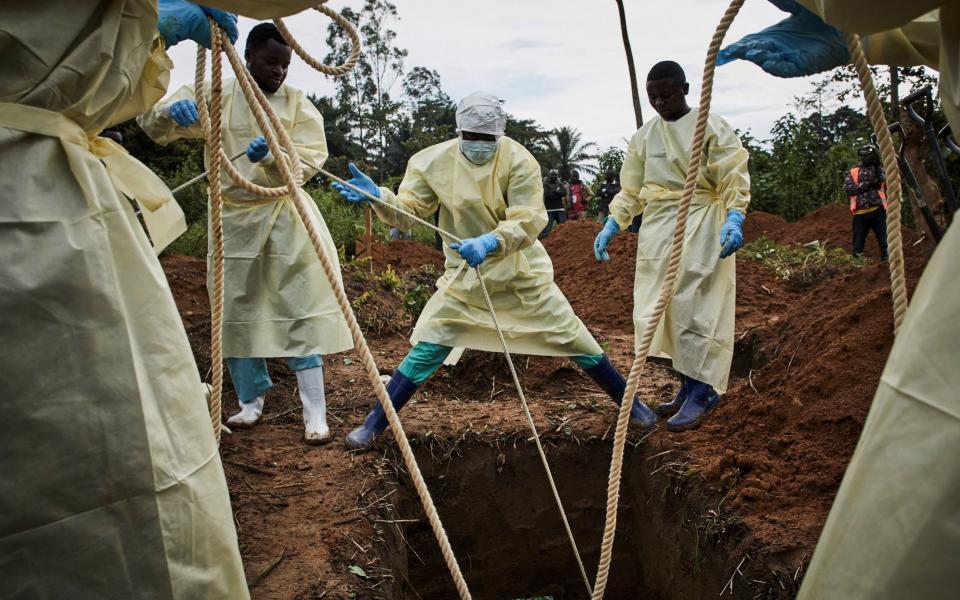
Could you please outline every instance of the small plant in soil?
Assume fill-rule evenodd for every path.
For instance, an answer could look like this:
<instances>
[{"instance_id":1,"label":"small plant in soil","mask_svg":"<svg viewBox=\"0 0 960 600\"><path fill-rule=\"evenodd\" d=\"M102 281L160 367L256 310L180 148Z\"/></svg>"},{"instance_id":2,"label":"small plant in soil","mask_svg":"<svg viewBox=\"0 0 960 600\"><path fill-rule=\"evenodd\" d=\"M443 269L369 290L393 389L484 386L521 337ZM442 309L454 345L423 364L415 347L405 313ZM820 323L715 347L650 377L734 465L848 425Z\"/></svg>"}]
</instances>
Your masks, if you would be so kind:
<instances>
[{"instance_id":1,"label":"small plant in soil","mask_svg":"<svg viewBox=\"0 0 960 600\"><path fill-rule=\"evenodd\" d=\"M801 245L779 245L764 236L743 246L742 255L761 262L775 272L777 276L796 288L805 288L841 273L849 272L866 266L869 262L867 258L853 256L841 248L828 246L827 242L816 241Z\"/></svg>"}]
</instances>

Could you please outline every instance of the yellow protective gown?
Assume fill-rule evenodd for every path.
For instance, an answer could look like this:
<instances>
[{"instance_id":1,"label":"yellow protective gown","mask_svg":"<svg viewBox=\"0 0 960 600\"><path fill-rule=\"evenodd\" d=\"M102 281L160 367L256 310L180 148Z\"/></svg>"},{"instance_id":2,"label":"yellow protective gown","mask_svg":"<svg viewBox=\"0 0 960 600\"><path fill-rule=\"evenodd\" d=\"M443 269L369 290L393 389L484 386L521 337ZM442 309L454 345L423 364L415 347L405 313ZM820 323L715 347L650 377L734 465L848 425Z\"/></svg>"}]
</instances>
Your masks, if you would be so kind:
<instances>
[{"instance_id":1,"label":"yellow protective gown","mask_svg":"<svg viewBox=\"0 0 960 600\"><path fill-rule=\"evenodd\" d=\"M849 465L801 588L798 599L897 600L905 598L954 599L960 586L960 474L955 461L960 454L960 290L960 232L955 220L938 246L919 283L888 360L856 450ZM819 1L819 12L831 25L865 34L870 48L882 50L881 57L907 57L919 43L915 27L926 18L915 16L939 5L937 28L939 38L940 96L954 132L960 131L960 2L830 1Z\"/></svg>"},{"instance_id":2,"label":"yellow protective gown","mask_svg":"<svg viewBox=\"0 0 960 600\"><path fill-rule=\"evenodd\" d=\"M500 137L495 157L483 165L474 165L462 155L457 138L430 147L411 157L397 195L381 187L381 198L427 220L439 209L439 228L465 239L492 232L500 243L497 251L488 256L480 267L511 351L523 354L560 356L595 355L603 353L553 281L553 266L547 253L537 237L547 222L539 164L521 144L507 137ZM423 308L411 338L411 344L424 341L497 353L502 350L474 270L468 267L458 252L444 245L445 271L437 283L438 290ZM381 220L407 230L414 222L377 202L372 205Z\"/></svg>"},{"instance_id":3,"label":"yellow protective gown","mask_svg":"<svg viewBox=\"0 0 960 600\"><path fill-rule=\"evenodd\" d=\"M223 348L225 357L287 357L335 353L351 349L353 345L349 330L304 227L300 221L290 197L262 198L244 191L225 172L223 176L224 298ZM293 140L303 165L305 179L314 175L328 156L322 116L302 92L288 85L282 85L276 93L266 96ZM236 80L225 81L222 104L224 128L223 143L226 154L231 157L244 150L252 139L262 134ZM196 138L203 136L199 123L189 127L178 126L166 113L167 103L183 99L196 100L194 86L186 85L137 121L154 141L163 144L185 137ZM261 185L275 187L284 183L272 157L253 164L242 155L233 163L245 177ZM328 255L339 271L337 250L316 205L304 191L300 192L314 210L316 224ZM208 257L209 288L212 294L212 245Z\"/></svg>"},{"instance_id":4,"label":"yellow protective gown","mask_svg":"<svg viewBox=\"0 0 960 600\"><path fill-rule=\"evenodd\" d=\"M720 232L729 209L745 212L749 202L748 154L733 130L723 119L710 114L701 168L687 223L683 258L675 294L668 306L652 343L650 355L672 358L674 369L687 376L709 384L722 394L727 387L734 343L735 287L735 262L733 257L720 259ZM694 109L673 123L656 116L639 129L631 140L620 175L622 190L610 203L610 214L622 229L628 227L636 215L643 214L638 243L634 299L634 324L638 343L657 301L667 267L678 208L687 169L698 110Z\"/></svg>"},{"instance_id":5,"label":"yellow protective gown","mask_svg":"<svg viewBox=\"0 0 960 600\"><path fill-rule=\"evenodd\" d=\"M0 6L0 192L0 296L3 418L0 422L0 596L14 598L247 598L247 593L225 481L195 361L165 278L132 208L117 186L143 192L140 182L122 176L132 163L92 136L111 125L139 114L162 96L170 63L156 37L157 3L141 0L64 3L5 0Z\"/></svg>"}]
</instances>

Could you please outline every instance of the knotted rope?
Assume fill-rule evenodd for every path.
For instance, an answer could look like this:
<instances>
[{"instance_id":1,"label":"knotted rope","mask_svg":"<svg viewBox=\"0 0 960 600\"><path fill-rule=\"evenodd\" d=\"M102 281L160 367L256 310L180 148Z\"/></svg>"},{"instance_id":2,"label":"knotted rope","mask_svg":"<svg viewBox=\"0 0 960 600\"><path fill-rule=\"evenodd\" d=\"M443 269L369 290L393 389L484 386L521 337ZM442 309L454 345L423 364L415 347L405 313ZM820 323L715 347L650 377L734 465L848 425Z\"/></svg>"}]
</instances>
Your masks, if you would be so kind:
<instances>
[{"instance_id":1,"label":"knotted rope","mask_svg":"<svg viewBox=\"0 0 960 600\"><path fill-rule=\"evenodd\" d=\"M846 38L850 53L863 90L869 118L876 133L885 172L888 204L887 211L887 227L889 262L894 319L894 335L898 332L906 313L908 303L901 229L901 212L902 190L901 179L895 150L881 102L875 87L868 62L863 51L859 35L847 33Z\"/></svg>"},{"instance_id":2,"label":"knotted rope","mask_svg":"<svg viewBox=\"0 0 960 600\"><path fill-rule=\"evenodd\" d=\"M618 414L616 426L607 492L606 518L601 546L597 577L594 585L592 599L599 600L603 598L609 574L616 527L624 450L631 406L637 390L643 368L649 353L653 338L667 306L672 298L679 273L689 209L699 173L712 94L712 87L717 55L726 33L745 0L732 0L722 18L710 43L705 63L701 96L692 144L691 155L677 217L668 266L658 300L650 317L637 349L636 356L627 379L626 390Z\"/></svg>"},{"instance_id":3,"label":"knotted rope","mask_svg":"<svg viewBox=\"0 0 960 600\"><path fill-rule=\"evenodd\" d=\"M234 49L216 23L211 18L212 46L212 83L210 87L210 111L208 115L205 94L197 105L208 146L212 235L214 244L214 290L212 308L214 312L212 330L213 390L210 409L215 431L219 438L222 383L222 347L221 342L223 299L223 242L221 209L222 195L220 176L221 167L227 165L226 171L240 187L254 194L272 197L289 197L306 230L347 324L363 365L373 385L377 398L384 410L404 462L424 509L461 599L470 599L471 595L401 423L379 376L379 371L357 321L338 275L322 244L311 208L299 191L303 178L293 143L258 86L254 85ZM286 185L278 188L265 188L248 181L231 167L223 151L221 130L222 80L220 54L225 52ZM199 47L197 65L197 85L198 95L204 89L205 51Z\"/></svg>"}]
</instances>

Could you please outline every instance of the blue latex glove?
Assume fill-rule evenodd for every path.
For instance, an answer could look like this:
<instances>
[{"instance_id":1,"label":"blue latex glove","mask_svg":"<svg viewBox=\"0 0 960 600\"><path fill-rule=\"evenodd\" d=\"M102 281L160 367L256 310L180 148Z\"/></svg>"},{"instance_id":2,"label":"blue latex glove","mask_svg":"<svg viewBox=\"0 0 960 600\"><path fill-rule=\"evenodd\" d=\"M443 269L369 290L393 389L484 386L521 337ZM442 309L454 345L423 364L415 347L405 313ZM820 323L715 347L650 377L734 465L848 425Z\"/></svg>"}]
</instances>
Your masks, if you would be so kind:
<instances>
[{"instance_id":1,"label":"blue latex glove","mask_svg":"<svg viewBox=\"0 0 960 600\"><path fill-rule=\"evenodd\" d=\"M457 242L450 245L453 250L457 250L460 254L468 263L472 267L477 267L483 262L489 253L494 251L498 248L499 244L497 237L491 233L486 233L478 237L465 239L461 242Z\"/></svg>"},{"instance_id":2,"label":"blue latex glove","mask_svg":"<svg viewBox=\"0 0 960 600\"><path fill-rule=\"evenodd\" d=\"M594 246L594 251L595 259L599 261L609 261L610 257L607 251L607 247L610 242L620 231L620 227L612 217L608 216L604 226L595 239Z\"/></svg>"},{"instance_id":3,"label":"blue latex glove","mask_svg":"<svg viewBox=\"0 0 960 600\"><path fill-rule=\"evenodd\" d=\"M197 105L193 100L187 99L183 99L172 103L167 107L167 111L170 117L180 126L187 127L199 122L199 115Z\"/></svg>"},{"instance_id":4,"label":"blue latex glove","mask_svg":"<svg viewBox=\"0 0 960 600\"><path fill-rule=\"evenodd\" d=\"M349 163L348 168L352 177L347 183L377 198L381 196L379 187L374 182L371 178L358 169L354 163ZM352 203L362 203L368 201L366 197L358 192L336 181L331 183L331 187L339 191L343 198Z\"/></svg>"},{"instance_id":5,"label":"blue latex glove","mask_svg":"<svg viewBox=\"0 0 960 600\"><path fill-rule=\"evenodd\" d=\"M717 64L722 65L740 58L755 63L768 73L780 77L796 77L810 75L829 70L849 62L849 52L844 38L840 31L824 22L816 15L793 0L768 0L782 10L791 14L788 18L757 33L748 35L722 49L719 54Z\"/></svg>"},{"instance_id":6,"label":"blue latex glove","mask_svg":"<svg viewBox=\"0 0 960 600\"><path fill-rule=\"evenodd\" d=\"M727 219L721 230L720 241L722 248L719 258L726 258L736 252L743 244L743 237L742 226L745 220L744 214L734 210L730 210L727 214Z\"/></svg>"},{"instance_id":7,"label":"blue latex glove","mask_svg":"<svg viewBox=\"0 0 960 600\"><path fill-rule=\"evenodd\" d=\"M210 48L210 29L208 17L213 18L227 33L231 43L235 42L238 36L237 19L235 15L221 10L202 7L185 0L158 0L159 17L157 27L167 47L171 47L184 40L192 40L206 48Z\"/></svg>"},{"instance_id":8,"label":"blue latex glove","mask_svg":"<svg viewBox=\"0 0 960 600\"><path fill-rule=\"evenodd\" d=\"M250 141L246 150L246 156L252 163L256 163L264 159L270 151L267 142L263 136L259 136Z\"/></svg>"}]
</instances>

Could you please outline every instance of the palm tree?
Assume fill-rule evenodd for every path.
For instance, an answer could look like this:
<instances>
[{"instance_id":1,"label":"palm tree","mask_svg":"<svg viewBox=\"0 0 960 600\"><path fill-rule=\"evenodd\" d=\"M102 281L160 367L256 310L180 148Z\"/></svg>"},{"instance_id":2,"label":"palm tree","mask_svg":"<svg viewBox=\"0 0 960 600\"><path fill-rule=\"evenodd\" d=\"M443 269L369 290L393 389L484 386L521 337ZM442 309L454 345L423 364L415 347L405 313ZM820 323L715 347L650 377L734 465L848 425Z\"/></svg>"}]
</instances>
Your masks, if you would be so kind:
<instances>
[{"instance_id":1,"label":"palm tree","mask_svg":"<svg viewBox=\"0 0 960 600\"><path fill-rule=\"evenodd\" d=\"M638 84L632 51L629 39L623 0L615 0L618 7L622 38L628 66L635 115L636 125L638 129L642 126L643 122Z\"/></svg>"},{"instance_id":2,"label":"palm tree","mask_svg":"<svg viewBox=\"0 0 960 600\"><path fill-rule=\"evenodd\" d=\"M571 171L576 170L588 173L596 173L596 169L591 163L597 156L590 151L596 147L594 142L583 143L581 134L573 127L562 127L553 131L551 137L546 140L546 150L545 154L549 162L547 168L557 168L563 180L568 180Z\"/></svg>"}]
</instances>

